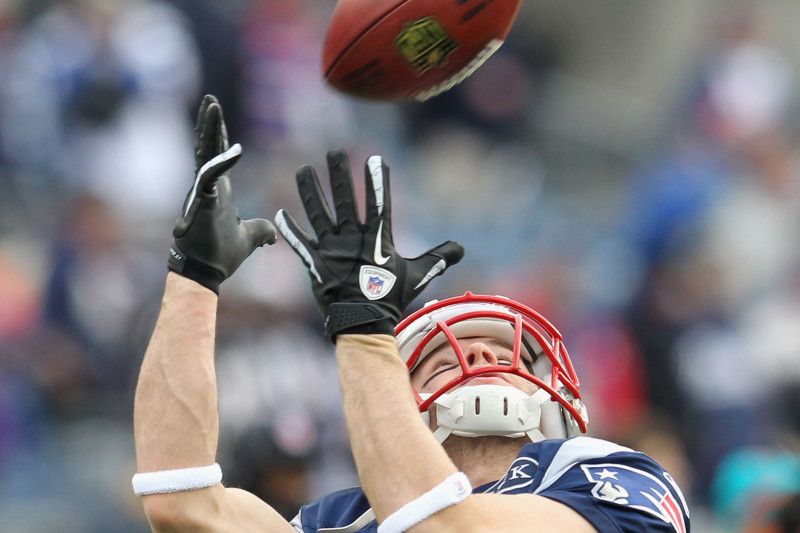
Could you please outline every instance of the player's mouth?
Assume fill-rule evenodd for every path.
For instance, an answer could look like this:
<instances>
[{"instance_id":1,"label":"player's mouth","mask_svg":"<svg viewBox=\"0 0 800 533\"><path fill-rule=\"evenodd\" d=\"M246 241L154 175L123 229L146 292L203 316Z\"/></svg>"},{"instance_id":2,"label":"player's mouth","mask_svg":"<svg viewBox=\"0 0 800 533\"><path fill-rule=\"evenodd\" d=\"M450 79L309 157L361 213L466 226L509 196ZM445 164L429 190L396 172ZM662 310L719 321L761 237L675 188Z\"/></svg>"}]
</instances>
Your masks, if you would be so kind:
<instances>
[{"instance_id":1,"label":"player's mouth","mask_svg":"<svg viewBox=\"0 0 800 533\"><path fill-rule=\"evenodd\" d=\"M486 384L490 384L512 386L506 377L498 373L488 373L484 374L481 374L468 379L461 383L459 387Z\"/></svg>"}]
</instances>

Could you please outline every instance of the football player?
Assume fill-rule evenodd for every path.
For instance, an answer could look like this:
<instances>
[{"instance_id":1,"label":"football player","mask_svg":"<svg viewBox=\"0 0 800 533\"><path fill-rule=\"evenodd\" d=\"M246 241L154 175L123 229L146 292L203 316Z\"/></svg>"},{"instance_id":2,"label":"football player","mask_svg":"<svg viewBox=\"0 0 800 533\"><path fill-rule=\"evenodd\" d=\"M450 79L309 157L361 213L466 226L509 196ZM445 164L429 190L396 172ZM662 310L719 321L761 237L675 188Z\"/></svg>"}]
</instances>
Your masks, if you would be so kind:
<instances>
[{"instance_id":1,"label":"football player","mask_svg":"<svg viewBox=\"0 0 800 533\"><path fill-rule=\"evenodd\" d=\"M328 337L334 342L347 425L361 486L337 492L305 506L290 523L252 494L224 485L216 456L218 425L213 353L218 288L259 245L275 243L277 229L265 219L241 221L234 206L227 172L242 153L239 145L229 146L219 103L208 95L201 106L197 131L197 175L174 231L162 308L142 365L136 393L134 419L138 472L132 481L154 531L393 532L489 531L628 532L689 532L688 507L672 477L648 456L609 442L584 436L588 422L577 377L559 333L544 317L523 305L503 297L467 294L431 303L401 321L406 308L431 280L462 259L462 246L448 241L411 260L400 256L393 246L388 166L376 155L366 163L366 217L359 216L348 160L343 150L327 154L334 208L332 213L313 168L305 165L297 173L298 189L314 234L304 229L283 209L275 217L277 228L306 265Z\"/></svg>"}]
</instances>

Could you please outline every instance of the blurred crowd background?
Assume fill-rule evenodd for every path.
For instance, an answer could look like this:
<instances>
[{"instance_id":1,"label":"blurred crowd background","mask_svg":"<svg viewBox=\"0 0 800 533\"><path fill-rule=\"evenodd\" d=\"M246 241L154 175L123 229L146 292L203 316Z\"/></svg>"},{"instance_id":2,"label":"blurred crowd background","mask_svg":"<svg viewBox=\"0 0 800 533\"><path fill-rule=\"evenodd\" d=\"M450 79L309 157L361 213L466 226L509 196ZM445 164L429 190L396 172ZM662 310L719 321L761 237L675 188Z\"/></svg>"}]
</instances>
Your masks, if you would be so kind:
<instances>
[{"instance_id":1,"label":"blurred crowd background","mask_svg":"<svg viewBox=\"0 0 800 533\"><path fill-rule=\"evenodd\" d=\"M324 177L326 150L348 148L357 176L367 156L382 153L392 170L395 242L401 254L412 257L448 238L465 244L466 258L413 304L470 291L512 296L539 310L562 330L589 405L591 434L644 450L668 467L689 499L695 532L797 532L800 512L800 102L800 3L792 1L688 0L526 0L504 47L465 83L426 103L379 103L354 100L328 90L319 71L321 47L333 0L0 0L0 532L140 532L149 531L129 480L135 469L132 429L132 400L136 374L160 304L172 226L193 178L192 127L202 94L220 97L233 141L242 142L245 156L233 172L234 192L242 217L271 216L282 206L301 218L293 177L300 164L313 163ZM301 264L283 241L255 253L221 290L217 353L221 419L220 460L228 483L249 488L291 518L302 502L357 482L344 433L335 364Z\"/></svg>"}]
</instances>

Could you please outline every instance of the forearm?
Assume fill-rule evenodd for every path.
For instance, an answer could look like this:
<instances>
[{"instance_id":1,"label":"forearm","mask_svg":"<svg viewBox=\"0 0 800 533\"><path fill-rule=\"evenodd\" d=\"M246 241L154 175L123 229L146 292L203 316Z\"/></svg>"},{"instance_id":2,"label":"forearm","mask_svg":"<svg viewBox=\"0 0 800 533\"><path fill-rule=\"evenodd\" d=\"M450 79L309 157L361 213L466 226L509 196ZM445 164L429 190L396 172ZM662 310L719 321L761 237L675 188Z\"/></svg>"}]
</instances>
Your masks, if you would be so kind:
<instances>
[{"instance_id":1,"label":"forearm","mask_svg":"<svg viewBox=\"0 0 800 533\"><path fill-rule=\"evenodd\" d=\"M167 278L161 311L142 364L136 391L134 407L134 428L138 471L143 472L209 465L215 462L218 437L217 393L214 366L214 350L217 296L212 292L183 277L170 273Z\"/></svg>"},{"instance_id":2,"label":"forearm","mask_svg":"<svg viewBox=\"0 0 800 533\"><path fill-rule=\"evenodd\" d=\"M407 369L397 353L395 338L387 335L339 335L336 352L346 417L353 452L362 486L380 522L401 506L418 497L441 482L457 469L422 420L412 394Z\"/></svg>"}]
</instances>

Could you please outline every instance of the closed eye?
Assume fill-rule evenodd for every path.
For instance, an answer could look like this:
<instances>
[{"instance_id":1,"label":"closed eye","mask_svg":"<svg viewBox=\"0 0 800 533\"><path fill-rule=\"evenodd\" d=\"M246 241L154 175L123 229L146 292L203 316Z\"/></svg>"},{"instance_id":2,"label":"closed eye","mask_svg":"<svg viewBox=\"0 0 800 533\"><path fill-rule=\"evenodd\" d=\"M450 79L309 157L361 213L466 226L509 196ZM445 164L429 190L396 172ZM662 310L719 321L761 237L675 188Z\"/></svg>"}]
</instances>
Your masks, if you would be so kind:
<instances>
[{"instance_id":1,"label":"closed eye","mask_svg":"<svg viewBox=\"0 0 800 533\"><path fill-rule=\"evenodd\" d=\"M428 384L432 380L438 376L444 373L449 371L460 367L460 363L449 363L445 361L440 361L434 366L439 369L431 375L423 384L421 388L424 389Z\"/></svg>"},{"instance_id":2,"label":"closed eye","mask_svg":"<svg viewBox=\"0 0 800 533\"><path fill-rule=\"evenodd\" d=\"M513 356L510 354L502 354L504 355L499 355L497 358L497 365L504 366L511 366L513 363Z\"/></svg>"}]
</instances>

